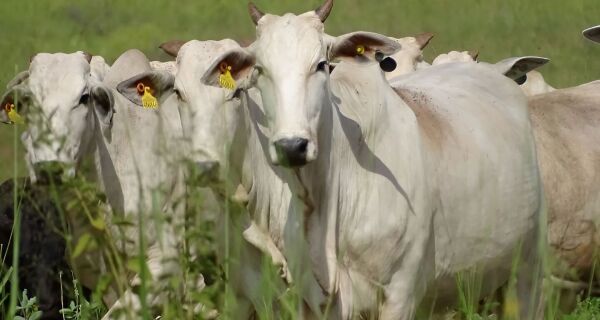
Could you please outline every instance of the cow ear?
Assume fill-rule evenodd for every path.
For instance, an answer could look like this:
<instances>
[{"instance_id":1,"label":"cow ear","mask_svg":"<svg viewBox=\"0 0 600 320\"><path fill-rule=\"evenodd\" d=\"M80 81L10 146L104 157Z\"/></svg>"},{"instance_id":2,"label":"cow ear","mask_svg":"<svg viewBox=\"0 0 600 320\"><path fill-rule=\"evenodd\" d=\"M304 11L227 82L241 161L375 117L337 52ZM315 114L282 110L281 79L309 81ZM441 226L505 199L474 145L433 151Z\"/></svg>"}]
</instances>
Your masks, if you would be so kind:
<instances>
[{"instance_id":1,"label":"cow ear","mask_svg":"<svg viewBox=\"0 0 600 320\"><path fill-rule=\"evenodd\" d=\"M549 62L549 59L541 57L531 56L521 57L509 58L501 61L493 65L495 69L506 76L511 79L516 80L523 77L528 72L544 65Z\"/></svg>"},{"instance_id":2,"label":"cow ear","mask_svg":"<svg viewBox=\"0 0 600 320\"><path fill-rule=\"evenodd\" d=\"M355 32L328 39L330 41L328 57L331 62L339 59L344 60L363 62L376 60L375 55L379 53L387 56L391 55L400 50L401 45L392 39L376 33L366 32Z\"/></svg>"},{"instance_id":3,"label":"cow ear","mask_svg":"<svg viewBox=\"0 0 600 320\"><path fill-rule=\"evenodd\" d=\"M23 71L19 73L16 76L8 82L6 87L7 89L11 89L11 88L21 84L27 80L28 80L29 76L29 71Z\"/></svg>"},{"instance_id":4,"label":"cow ear","mask_svg":"<svg viewBox=\"0 0 600 320\"><path fill-rule=\"evenodd\" d=\"M172 40L161 44L159 47L161 49L167 54L173 57L177 57L178 53L180 49L187 41L179 40Z\"/></svg>"},{"instance_id":5,"label":"cow ear","mask_svg":"<svg viewBox=\"0 0 600 320\"><path fill-rule=\"evenodd\" d=\"M136 105L153 108L159 106L161 102L165 100L173 91L174 83L174 75L167 71L154 70L154 71L144 72L120 83L117 87L117 91ZM149 106L143 101L147 96L156 100L156 106Z\"/></svg>"},{"instance_id":6,"label":"cow ear","mask_svg":"<svg viewBox=\"0 0 600 320\"><path fill-rule=\"evenodd\" d=\"M90 87L90 98L92 105L94 113L99 122L102 133L108 138L110 136L109 133L112 126L112 121L115 111L114 101L114 97L112 91L106 86L102 84L98 83Z\"/></svg>"},{"instance_id":7,"label":"cow ear","mask_svg":"<svg viewBox=\"0 0 600 320\"><path fill-rule=\"evenodd\" d=\"M593 27L587 29L583 31L583 35L590 40L596 42L600 43L600 25Z\"/></svg>"},{"instance_id":8,"label":"cow ear","mask_svg":"<svg viewBox=\"0 0 600 320\"><path fill-rule=\"evenodd\" d=\"M31 93L29 89L24 83L12 86L3 96L0 102L0 123L9 124L24 124L24 120L22 116L26 110L26 108L31 102Z\"/></svg>"},{"instance_id":9,"label":"cow ear","mask_svg":"<svg viewBox=\"0 0 600 320\"><path fill-rule=\"evenodd\" d=\"M201 82L207 85L232 89L237 86L236 83L241 80L247 78L256 63L253 55L252 55L246 50L240 47L228 51L216 58L201 78Z\"/></svg>"}]
</instances>

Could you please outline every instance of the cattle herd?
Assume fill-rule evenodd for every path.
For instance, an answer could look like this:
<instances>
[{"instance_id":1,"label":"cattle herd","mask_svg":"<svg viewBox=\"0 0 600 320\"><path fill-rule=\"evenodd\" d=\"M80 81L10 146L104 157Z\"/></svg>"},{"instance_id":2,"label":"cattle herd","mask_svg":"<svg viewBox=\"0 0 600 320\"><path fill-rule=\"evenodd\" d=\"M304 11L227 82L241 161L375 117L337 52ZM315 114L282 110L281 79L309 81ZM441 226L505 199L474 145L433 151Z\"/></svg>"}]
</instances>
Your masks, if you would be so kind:
<instances>
[{"instance_id":1,"label":"cattle herd","mask_svg":"<svg viewBox=\"0 0 600 320\"><path fill-rule=\"evenodd\" d=\"M535 69L549 60L533 56L509 58L494 64L477 61L477 53L452 51L427 64L421 54L433 34L397 39L370 32L353 32L333 37L323 31L334 0L326 0L318 9L298 15L266 15L250 2L248 9L256 28L256 40L245 48L233 40L207 41L169 41L160 47L176 59L170 62L149 61L140 50L128 50L109 66L103 58L85 53L39 53L30 60L29 68L9 82L1 101L0 122L24 126L21 140L26 150L25 160L33 187L52 176L73 177L86 157L93 160L97 174L97 189L106 195L106 224L121 255L131 258L143 251L151 282L145 302L138 296L139 275L130 275L130 289L106 291L103 299L109 310L104 319L125 317L140 311L146 305L161 306L166 281L183 273L178 257L183 241L181 227L186 209L185 197L192 187L209 187L224 209L230 202L244 209L232 218L234 225L242 225L243 261L234 272L235 292L244 307L235 318L251 319L262 298L256 287L264 256L280 271L282 286L298 286L303 304L298 311L298 318L353 319L368 315L381 319L414 319L421 307L439 311L458 304L456 275L471 271L483 280L478 299L490 296L514 277L519 319L542 319L546 300L543 287L550 283L576 291L594 286L595 250L600 244L600 146L600 81L564 89L552 88ZM103 272L89 270L89 261L70 265L85 288L97 287ZM12 196L2 198L0 223L12 226ZM582 32L589 39L600 43L600 25ZM201 279L184 287L200 290L206 285ZM118 217L131 219L128 227L112 222ZM545 258L547 250L558 262L549 267ZM104 271L108 262L99 257L94 265ZM22 251L42 241L37 240L23 243ZM44 228L42 222L31 222L29 228Z\"/></svg>"}]
</instances>

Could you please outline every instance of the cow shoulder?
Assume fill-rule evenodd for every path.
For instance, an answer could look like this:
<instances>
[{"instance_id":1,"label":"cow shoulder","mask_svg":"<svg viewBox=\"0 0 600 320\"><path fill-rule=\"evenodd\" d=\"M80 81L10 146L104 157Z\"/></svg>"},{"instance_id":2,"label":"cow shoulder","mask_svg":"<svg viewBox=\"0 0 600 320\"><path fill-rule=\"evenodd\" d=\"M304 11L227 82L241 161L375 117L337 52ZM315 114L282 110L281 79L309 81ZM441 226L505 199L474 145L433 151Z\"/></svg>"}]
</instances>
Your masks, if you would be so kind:
<instances>
[{"instance_id":1,"label":"cow shoulder","mask_svg":"<svg viewBox=\"0 0 600 320\"><path fill-rule=\"evenodd\" d=\"M438 151L441 149L446 139L451 136L452 128L448 125L443 117L439 114L430 98L424 93L417 90L402 88L393 88L395 92L407 105L415 114L420 129L424 134L428 142Z\"/></svg>"},{"instance_id":2,"label":"cow shoulder","mask_svg":"<svg viewBox=\"0 0 600 320\"><path fill-rule=\"evenodd\" d=\"M597 129L600 124L600 82L573 88L560 90L532 97L529 100L530 116L536 141L542 176L550 205L549 216L550 220L560 219L555 215L561 212L584 212L588 198L600 194L600 183L595 182L595 173L600 171L600 147L596 142L600 137L600 133Z\"/></svg>"}]
</instances>

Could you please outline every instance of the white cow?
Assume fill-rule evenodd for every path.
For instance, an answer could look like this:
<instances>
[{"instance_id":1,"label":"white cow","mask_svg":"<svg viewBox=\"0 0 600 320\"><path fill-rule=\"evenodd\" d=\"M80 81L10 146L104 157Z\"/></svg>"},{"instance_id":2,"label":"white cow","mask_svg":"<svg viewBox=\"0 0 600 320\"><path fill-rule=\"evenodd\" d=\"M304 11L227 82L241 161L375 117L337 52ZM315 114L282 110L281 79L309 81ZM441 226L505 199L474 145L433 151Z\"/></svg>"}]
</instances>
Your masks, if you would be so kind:
<instances>
[{"instance_id":1,"label":"white cow","mask_svg":"<svg viewBox=\"0 0 600 320\"><path fill-rule=\"evenodd\" d=\"M415 85L396 89L401 95L390 88L377 65L352 66L342 63L335 70L330 83L326 61L338 58L361 61L370 60L376 51L391 55L398 45L381 35L359 32L334 38L324 37L322 24L333 4L330 0L316 11L297 16L289 14L283 16L265 15L251 5L251 16L257 24L257 40L251 49L256 61L253 83L261 93L265 117L259 125L264 135L262 148L273 163L293 168L301 183L287 180L306 205L304 227L286 232L307 233L314 271L321 286L335 298L334 308L336 317L349 318L362 312L378 311L382 319L411 319L428 286L444 303L456 297L455 274L474 268L485 275L484 292L495 289L507 279L513 256L521 251L524 263L518 268L520 297L524 302L537 296L531 292L536 259L537 229L542 197L533 143L524 96L512 82L477 64L455 64L431 68L408 76ZM219 72L216 68L205 83L217 85ZM384 296L383 306L378 307L378 291ZM527 316L528 303L522 303L522 313Z\"/></svg>"},{"instance_id":2,"label":"white cow","mask_svg":"<svg viewBox=\"0 0 600 320\"><path fill-rule=\"evenodd\" d=\"M534 132L542 178L548 204L548 240L558 258L559 266L552 271L562 280L559 284L579 290L586 290L591 287L597 289L597 282L589 282L593 279L597 251L600 247L600 237L598 233L600 226L600 167L600 148L597 142L600 138L598 130L600 123L600 81L596 81L571 88L557 90L553 92L529 97L530 116Z\"/></svg>"},{"instance_id":3,"label":"white cow","mask_svg":"<svg viewBox=\"0 0 600 320\"><path fill-rule=\"evenodd\" d=\"M424 61L422 50L426 47L433 37L433 33L423 33L413 37L396 38L388 37L400 45L400 49L395 53L389 56L396 61L397 65L395 69L391 72L386 73L386 78L390 80L398 76L409 73L421 68L427 67L429 64Z\"/></svg>"},{"instance_id":4,"label":"white cow","mask_svg":"<svg viewBox=\"0 0 600 320\"><path fill-rule=\"evenodd\" d=\"M583 35L590 40L596 42L600 42L600 25L592 27L591 27L583 31Z\"/></svg>"},{"instance_id":5,"label":"white cow","mask_svg":"<svg viewBox=\"0 0 600 320\"><path fill-rule=\"evenodd\" d=\"M526 96L531 96L557 90L546 83L541 73L533 69L537 68L549 61L545 58L530 56L525 57L516 57L503 60L495 64L491 64L482 62L482 64L490 66L494 69L506 75L518 83ZM446 63L459 62L477 62L477 55L473 53L465 51L461 52L456 51L452 51L448 53L440 55L433 60L432 65L438 65Z\"/></svg>"},{"instance_id":6,"label":"white cow","mask_svg":"<svg viewBox=\"0 0 600 320\"><path fill-rule=\"evenodd\" d=\"M233 318L248 319L248 302L252 302L254 309L264 313L264 299L271 298L260 292L261 255L257 255L256 248L266 254L281 271L281 276L290 284L294 278L295 286L302 292L303 287L318 288L314 278L300 273L300 266L288 266L282 250L289 255L297 253L302 242L283 232L293 220L294 215L300 216L302 212L302 203L292 200L292 193L280 176L287 173L284 169L272 166L262 153L260 136L250 119L257 117L254 102L242 104L242 99L250 99L247 95L235 90L214 87L203 83L201 79L214 76L216 59L225 53L230 55L225 62L230 63L232 78L242 82L251 69L254 59L242 50L239 44L229 39L218 41L201 41L193 40L186 43L175 41L160 45L166 52L177 57L174 82L165 82L155 85L173 87L178 100L183 130L188 144L186 158L197 165L198 181L209 186L223 203L232 198L238 202L249 202L248 212L231 216L230 242L232 246L231 256L239 256L240 264L235 266L235 260L230 260L233 265L230 278L239 295L237 303L238 311ZM320 290L302 293L305 301L316 315L320 315L319 304L323 297ZM154 71L132 78L151 78L158 81L171 79L152 75L161 72ZM243 237L251 246L243 242L239 248L235 247L236 231L243 231ZM303 286L304 281L310 283L312 278L312 286ZM218 217L223 222L225 214ZM296 259L292 261L305 261L308 259ZM224 229L219 234L227 235ZM285 219L289 213L292 219Z\"/></svg>"},{"instance_id":7,"label":"white cow","mask_svg":"<svg viewBox=\"0 0 600 320\"><path fill-rule=\"evenodd\" d=\"M157 110L145 110L131 103L115 90L116 85L127 78L150 69L147 58L138 50L130 50L122 55L107 72L102 83L90 76L90 59L81 53L65 54L39 54L32 60L29 70L14 81L2 101L2 105L15 104L24 117L28 126L25 139L27 154L36 172L61 165L71 174L85 156L93 154L100 182L113 212L106 219L117 248L129 258L136 257L141 249L145 253L147 266L153 281L148 301L151 305L160 302L159 294L167 284L169 276L179 275L178 255L179 237L174 225L182 225L185 187L181 168L174 162L178 156L177 141L182 134L177 108L161 108ZM85 270L81 264L77 270L84 284L93 287L99 272L97 264L94 270ZM114 306L132 303L139 308L139 302L133 294L126 293ZM117 226L111 223L113 218L129 221L134 227ZM135 88L125 88L127 93L140 97ZM106 296L105 300L110 306L116 297ZM162 87L151 87L155 93L163 91ZM134 285L139 284L139 277L133 280ZM2 120L7 121L6 114L2 113ZM140 248L142 236L145 245ZM168 100L158 102L168 104Z\"/></svg>"}]
</instances>

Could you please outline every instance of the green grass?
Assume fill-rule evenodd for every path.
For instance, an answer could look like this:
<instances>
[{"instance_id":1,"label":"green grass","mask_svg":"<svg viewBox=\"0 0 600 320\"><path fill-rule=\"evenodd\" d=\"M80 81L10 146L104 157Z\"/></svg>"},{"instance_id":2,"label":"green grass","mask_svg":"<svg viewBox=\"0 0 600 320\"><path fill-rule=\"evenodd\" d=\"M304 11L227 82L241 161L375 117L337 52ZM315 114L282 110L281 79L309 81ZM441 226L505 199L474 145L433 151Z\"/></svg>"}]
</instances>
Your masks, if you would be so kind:
<instances>
[{"instance_id":1,"label":"green grass","mask_svg":"<svg viewBox=\"0 0 600 320\"><path fill-rule=\"evenodd\" d=\"M553 61L542 69L550 84L559 87L571 86L600 78L600 46L585 41L581 35L582 29L600 23L600 7L596 0L546 0L542 1L526 0L379 0L375 2L360 0L336 0L333 11L326 24L326 31L335 35L357 30L367 30L395 36L407 36L427 31L436 33L436 37L426 51L426 58L431 59L438 54L454 49L467 50L480 50L480 60L494 62L507 57L522 55L538 55L548 57ZM254 39L254 28L247 13L245 0L180 0L176 1L156 0L83 0L79 1L59 0L40 0L36 1L4 0L0 2L0 85L1 89L19 71L25 69L31 56L39 52L69 52L80 50L103 56L112 62L119 54L130 48L142 49L151 59L169 59L156 47L162 42L173 39ZM265 11L276 13L293 12L299 13L315 8L321 1L273 0L256 0L257 5ZM0 181L10 177L12 172L12 129L0 126ZM19 172L24 172L22 164Z\"/></svg>"},{"instance_id":2,"label":"green grass","mask_svg":"<svg viewBox=\"0 0 600 320\"><path fill-rule=\"evenodd\" d=\"M335 35L358 30L372 31L398 37L433 31L436 36L424 53L429 61L438 54L452 50L480 50L480 60L494 62L510 56L538 55L550 58L553 62L541 70L554 87L568 87L600 78L600 47L584 40L580 31L589 26L600 24L600 6L596 0L547 0L543 1L495 0L382 0L376 1L336 0L333 11L326 24L327 32ZM254 39L254 28L246 10L246 1L192 0L165 1L149 0L118 1L114 0L41 0L37 1L1 0L0 6L0 89L18 72L26 68L30 57L39 52L70 52L80 50L103 56L110 62L127 49L139 48L152 59L161 60L169 59L156 47L162 42L173 39ZM225 318L235 318L235 302L228 276L229 266L239 263L238 242L231 242L232 258L217 262L215 221L203 216L200 221L186 221L186 226L192 226L185 234L187 240L194 239L198 244L195 260L188 255L182 256L186 277L194 278L202 273L210 286L202 292L196 292L184 302L174 289L163 312L168 319L187 318L189 311L184 306L200 302L210 308L228 307L221 311ZM18 175L25 175L23 152L16 138L18 134L14 127L0 125L0 182ZM285 319L296 319L298 292L294 289L283 293L278 290L276 272L268 263L264 263L264 275L260 281L261 290L277 297L280 316ZM315 8L321 1L275 0L256 0L257 5L265 11L281 14L288 11L299 13ZM600 299L590 299L579 303L576 311L563 318L567 320L600 318ZM70 310L73 319L92 319L98 300L97 294L94 301L65 301L65 308ZM471 295L479 289L475 282L471 287L464 287L462 303L459 312L465 319L480 319ZM132 264L116 261L114 278L119 278L119 268L134 267L144 271L143 261L135 260ZM275 319L272 301L264 301L264 308L258 311L261 319ZM191 210L206 210L206 204L201 195L192 195ZM17 308L17 287L10 290L0 289L0 302L11 290L12 307ZM96 232L94 238L97 244L108 240L102 233ZM0 271L0 281L6 275ZM173 289L181 283L173 282Z\"/></svg>"}]
</instances>

